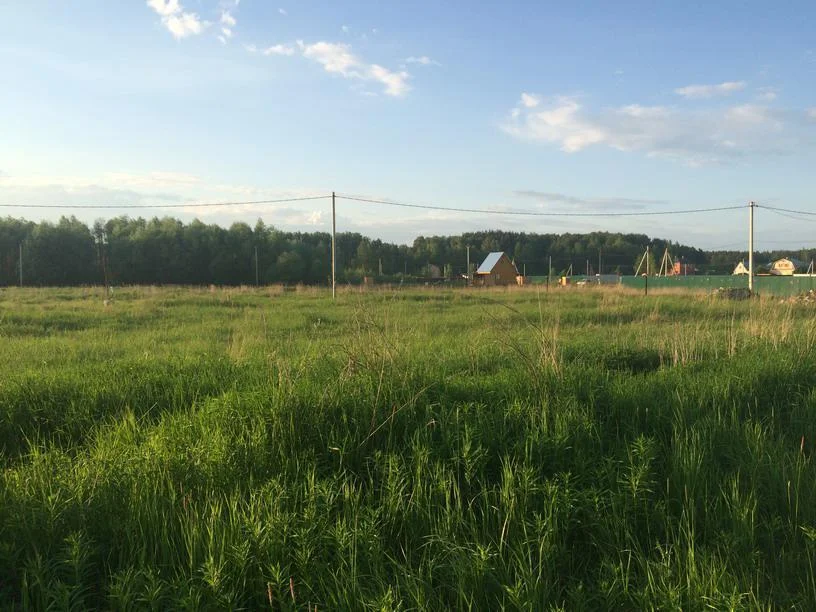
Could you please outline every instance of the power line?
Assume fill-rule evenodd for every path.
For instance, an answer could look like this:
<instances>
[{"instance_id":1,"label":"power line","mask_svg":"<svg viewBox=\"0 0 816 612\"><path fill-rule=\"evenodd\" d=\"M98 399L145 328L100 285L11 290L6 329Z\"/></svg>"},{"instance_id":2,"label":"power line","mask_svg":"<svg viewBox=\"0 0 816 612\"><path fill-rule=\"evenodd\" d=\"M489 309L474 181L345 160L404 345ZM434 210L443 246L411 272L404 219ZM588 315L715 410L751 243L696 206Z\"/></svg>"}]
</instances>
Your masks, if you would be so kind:
<instances>
[{"instance_id":1,"label":"power line","mask_svg":"<svg viewBox=\"0 0 816 612\"><path fill-rule=\"evenodd\" d=\"M180 204L155 204L121 205L114 204L96 205L80 204L76 205L54 204L10 204L0 203L0 208L28 208L51 209L145 209L162 209L204 207L217 207L266 204L272 204L327 199L332 196L329 195L301 197L266 200L201 203L192 202Z\"/></svg>"},{"instance_id":2,"label":"power line","mask_svg":"<svg viewBox=\"0 0 816 612\"><path fill-rule=\"evenodd\" d=\"M811 214L816 216L816 213L807 213L800 211L789 211L786 209L780 209L768 207L762 207L770 212L779 216L794 220L808 222L816 222L816 219L809 218L798 216L793 216L793 214L786 214L789 212L794 212L794 214L799 215Z\"/></svg>"},{"instance_id":3,"label":"power line","mask_svg":"<svg viewBox=\"0 0 816 612\"><path fill-rule=\"evenodd\" d=\"M783 212L802 215L811 216L816 216L816 212L810 211L806 211L789 209L769 206L761 205L757 205L757 207L772 211Z\"/></svg>"},{"instance_id":4,"label":"power line","mask_svg":"<svg viewBox=\"0 0 816 612\"><path fill-rule=\"evenodd\" d=\"M651 216L699 213L744 209L745 205L709 208L691 209L667 211L618 212L570 213L507 210L485 209L461 208L432 205L413 204L401 202L364 198L353 196L337 195L337 199L342 199L366 203L378 204L418 209L485 214L530 216L543 217L618 217Z\"/></svg>"}]
</instances>

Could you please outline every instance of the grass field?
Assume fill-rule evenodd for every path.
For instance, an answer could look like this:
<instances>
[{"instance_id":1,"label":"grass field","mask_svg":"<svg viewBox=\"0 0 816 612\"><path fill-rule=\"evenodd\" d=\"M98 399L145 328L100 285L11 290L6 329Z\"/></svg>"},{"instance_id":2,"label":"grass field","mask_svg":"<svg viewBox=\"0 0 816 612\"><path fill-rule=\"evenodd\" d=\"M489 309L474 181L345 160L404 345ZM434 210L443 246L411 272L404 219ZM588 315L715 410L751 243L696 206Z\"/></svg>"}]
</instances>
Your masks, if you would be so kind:
<instances>
[{"instance_id":1,"label":"grass field","mask_svg":"<svg viewBox=\"0 0 816 612\"><path fill-rule=\"evenodd\" d=\"M344 293L333 304L324 291L155 289L120 290L107 308L98 289L0 290L0 609L281 609L285 610L550 609L816 609L816 307L775 301L733 302L689 295L630 295L620 291L432 291Z\"/></svg>"}]
</instances>

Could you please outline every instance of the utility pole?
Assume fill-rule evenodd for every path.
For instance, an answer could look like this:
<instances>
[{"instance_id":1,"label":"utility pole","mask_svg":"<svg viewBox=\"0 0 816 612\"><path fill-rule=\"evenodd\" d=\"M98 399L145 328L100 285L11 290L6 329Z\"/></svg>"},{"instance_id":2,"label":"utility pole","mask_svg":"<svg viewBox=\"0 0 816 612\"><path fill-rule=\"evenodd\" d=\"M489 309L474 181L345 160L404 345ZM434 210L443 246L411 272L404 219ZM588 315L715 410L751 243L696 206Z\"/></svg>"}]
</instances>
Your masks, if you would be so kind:
<instances>
[{"instance_id":1,"label":"utility pole","mask_svg":"<svg viewBox=\"0 0 816 612\"><path fill-rule=\"evenodd\" d=\"M379 275L382 276L383 274L382 258L379 258Z\"/></svg>"},{"instance_id":2,"label":"utility pole","mask_svg":"<svg viewBox=\"0 0 816 612\"><path fill-rule=\"evenodd\" d=\"M332 285L332 298L336 300L336 209L335 198L336 200L335 192L332 192L332 230L331 253L331 263L332 271L331 269Z\"/></svg>"},{"instance_id":3,"label":"utility pole","mask_svg":"<svg viewBox=\"0 0 816 612\"><path fill-rule=\"evenodd\" d=\"M647 244L646 251L646 272L644 288L644 295L647 296L648 294L648 289L649 267L649 247Z\"/></svg>"},{"instance_id":4,"label":"utility pole","mask_svg":"<svg viewBox=\"0 0 816 612\"><path fill-rule=\"evenodd\" d=\"M602 273L602 250L603 249L599 248L598 259L598 272L599 278Z\"/></svg>"},{"instance_id":5,"label":"utility pole","mask_svg":"<svg viewBox=\"0 0 816 612\"><path fill-rule=\"evenodd\" d=\"M587 278L589 277L590 273L590 268L589 259L587 259L586 262L586 274Z\"/></svg>"},{"instance_id":6,"label":"utility pole","mask_svg":"<svg viewBox=\"0 0 816 612\"><path fill-rule=\"evenodd\" d=\"M22 245L22 241L19 244L19 284L21 288L23 285L23 268Z\"/></svg>"},{"instance_id":7,"label":"utility pole","mask_svg":"<svg viewBox=\"0 0 816 612\"><path fill-rule=\"evenodd\" d=\"M754 288L754 267L753 263L754 253L754 212L755 204L752 200L749 204L749 253L748 257L749 271L749 280L748 285L749 293L753 294Z\"/></svg>"},{"instance_id":8,"label":"utility pole","mask_svg":"<svg viewBox=\"0 0 816 612\"><path fill-rule=\"evenodd\" d=\"M471 281L470 259L470 247L469 244L466 248L467 256L467 266L466 270L467 282L469 286Z\"/></svg>"},{"instance_id":9,"label":"utility pole","mask_svg":"<svg viewBox=\"0 0 816 612\"><path fill-rule=\"evenodd\" d=\"M258 249L257 244L254 248L254 252L255 274L255 282L257 288L259 285L259 277L258 254Z\"/></svg>"}]
</instances>

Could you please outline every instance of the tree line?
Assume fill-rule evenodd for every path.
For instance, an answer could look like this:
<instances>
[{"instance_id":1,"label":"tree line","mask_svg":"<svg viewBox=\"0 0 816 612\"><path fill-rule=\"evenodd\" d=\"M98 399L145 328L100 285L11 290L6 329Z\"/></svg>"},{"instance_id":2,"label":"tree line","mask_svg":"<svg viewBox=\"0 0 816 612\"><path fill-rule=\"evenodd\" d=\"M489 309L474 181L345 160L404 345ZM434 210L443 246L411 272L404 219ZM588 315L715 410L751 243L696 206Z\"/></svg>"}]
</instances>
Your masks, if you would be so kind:
<instances>
[{"instance_id":1,"label":"tree line","mask_svg":"<svg viewBox=\"0 0 816 612\"><path fill-rule=\"evenodd\" d=\"M87 225L73 216L39 223L8 217L0 220L0 286L18 284L22 249L23 284L35 286L59 286L101 284L106 275L113 284L205 284L228 285L284 283L325 284L330 283L331 235L324 232L283 232L258 220L254 227L239 221L226 228L197 220L187 223L169 217L153 219L120 217ZM584 234L537 234L495 230L467 233L455 236L420 236L410 245L391 244L356 233L338 233L336 246L338 281L356 283L367 277L409 282L441 277L456 278L467 272L468 246L473 269L491 251L506 251L528 275L566 274L601 273L634 274L647 244L651 246L650 272L657 272L661 255L667 247L673 257L695 266L700 273L729 274L746 253L735 251L710 252L642 234L599 232ZM807 262L816 257L816 249L800 251L775 251L755 254L755 261L761 262L792 255Z\"/></svg>"}]
</instances>

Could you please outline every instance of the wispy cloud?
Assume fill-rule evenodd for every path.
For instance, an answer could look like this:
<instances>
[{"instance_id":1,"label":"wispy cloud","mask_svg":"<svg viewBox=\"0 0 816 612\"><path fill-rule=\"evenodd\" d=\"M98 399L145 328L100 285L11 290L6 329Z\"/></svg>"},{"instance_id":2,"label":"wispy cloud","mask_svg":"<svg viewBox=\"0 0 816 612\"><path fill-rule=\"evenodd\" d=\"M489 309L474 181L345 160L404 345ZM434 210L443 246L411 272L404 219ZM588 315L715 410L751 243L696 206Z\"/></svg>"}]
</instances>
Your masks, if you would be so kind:
<instances>
[{"instance_id":1,"label":"wispy cloud","mask_svg":"<svg viewBox=\"0 0 816 612\"><path fill-rule=\"evenodd\" d=\"M669 204L667 200L612 197L601 197L589 198L579 197L553 192L545 192L534 190L518 190L513 192L516 196L537 200L543 206L553 206L584 210L600 210L612 208L642 209L649 206Z\"/></svg>"},{"instance_id":2,"label":"wispy cloud","mask_svg":"<svg viewBox=\"0 0 816 612\"><path fill-rule=\"evenodd\" d=\"M287 16L288 14L288 12L283 8L279 8L278 11L282 16Z\"/></svg>"},{"instance_id":3,"label":"wispy cloud","mask_svg":"<svg viewBox=\"0 0 816 612\"><path fill-rule=\"evenodd\" d=\"M520 101L521 105L527 108L534 108L538 106L541 102L541 98L535 94L522 93Z\"/></svg>"},{"instance_id":4,"label":"wispy cloud","mask_svg":"<svg viewBox=\"0 0 816 612\"><path fill-rule=\"evenodd\" d=\"M757 99L764 102L771 102L777 99L778 95L778 89L771 87L762 87L757 90Z\"/></svg>"},{"instance_id":5,"label":"wispy cloud","mask_svg":"<svg viewBox=\"0 0 816 612\"><path fill-rule=\"evenodd\" d=\"M346 25L342 25L341 28L342 32L347 34L348 33L350 32L350 27Z\"/></svg>"},{"instance_id":6,"label":"wispy cloud","mask_svg":"<svg viewBox=\"0 0 816 612\"><path fill-rule=\"evenodd\" d=\"M720 96L726 96L744 89L747 84L743 81L731 81L718 84L710 85L690 85L673 90L677 94L688 99L702 99Z\"/></svg>"},{"instance_id":7,"label":"wispy cloud","mask_svg":"<svg viewBox=\"0 0 816 612\"><path fill-rule=\"evenodd\" d=\"M308 45L302 41L296 41L303 57L322 65L327 72L341 75L345 78L367 81L375 81L384 86L384 93L394 97L402 97L411 89L408 81L410 77L409 73L402 71L396 72L377 64L367 63L353 53L350 45L342 43L334 43L322 41Z\"/></svg>"},{"instance_id":8,"label":"wispy cloud","mask_svg":"<svg viewBox=\"0 0 816 612\"><path fill-rule=\"evenodd\" d=\"M816 121L816 107L814 107L807 110L807 115L810 120L815 121Z\"/></svg>"},{"instance_id":9,"label":"wispy cloud","mask_svg":"<svg viewBox=\"0 0 816 612\"><path fill-rule=\"evenodd\" d=\"M412 56L405 59L405 64L417 64L425 66L441 66L441 63L427 56L422 56L416 57Z\"/></svg>"},{"instance_id":10,"label":"wispy cloud","mask_svg":"<svg viewBox=\"0 0 816 612\"><path fill-rule=\"evenodd\" d=\"M155 11L160 16L162 24L176 39L181 39L193 35L201 34L207 26L207 22L202 21L196 13L186 12L179 0L147 0L147 5Z\"/></svg>"},{"instance_id":11,"label":"wispy cloud","mask_svg":"<svg viewBox=\"0 0 816 612\"><path fill-rule=\"evenodd\" d=\"M804 127L802 116L760 104L746 104L729 107L693 110L660 106L630 105L593 111L585 109L576 97L560 96L544 101L528 93L512 110L502 126L505 132L521 139L554 144L569 154L594 146L606 146L619 151L639 151L651 156L679 159L691 165L714 163L760 153L791 153L807 138L802 129L791 129L790 123L798 122ZM534 100L538 100L534 106L529 106Z\"/></svg>"},{"instance_id":12,"label":"wispy cloud","mask_svg":"<svg viewBox=\"0 0 816 612\"><path fill-rule=\"evenodd\" d=\"M266 48L262 50L263 55L270 56L270 55L291 56L295 54L295 50L292 46L280 44L278 44Z\"/></svg>"}]
</instances>

